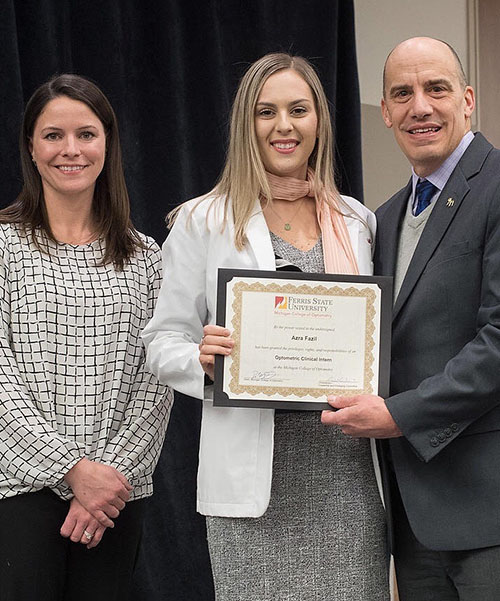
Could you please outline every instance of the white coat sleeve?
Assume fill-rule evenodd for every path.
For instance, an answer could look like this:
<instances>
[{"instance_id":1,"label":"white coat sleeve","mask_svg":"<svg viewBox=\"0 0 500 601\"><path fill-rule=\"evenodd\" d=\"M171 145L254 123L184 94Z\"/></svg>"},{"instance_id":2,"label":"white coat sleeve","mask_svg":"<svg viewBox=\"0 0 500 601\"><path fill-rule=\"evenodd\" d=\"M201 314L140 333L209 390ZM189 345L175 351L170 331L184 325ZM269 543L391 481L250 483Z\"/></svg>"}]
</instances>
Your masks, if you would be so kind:
<instances>
[{"instance_id":1,"label":"white coat sleeve","mask_svg":"<svg viewBox=\"0 0 500 601\"><path fill-rule=\"evenodd\" d=\"M173 227L162 248L163 270L163 280L153 318L145 328L142 335L147 350L146 359L148 368L156 375L161 382L184 394L201 399L204 397L204 372L199 361L199 345L207 319L206 286L206 262L207 258L206 237L201 234L201 226L197 223L194 215L190 215L190 206L184 206L180 211Z\"/></svg>"}]
</instances>

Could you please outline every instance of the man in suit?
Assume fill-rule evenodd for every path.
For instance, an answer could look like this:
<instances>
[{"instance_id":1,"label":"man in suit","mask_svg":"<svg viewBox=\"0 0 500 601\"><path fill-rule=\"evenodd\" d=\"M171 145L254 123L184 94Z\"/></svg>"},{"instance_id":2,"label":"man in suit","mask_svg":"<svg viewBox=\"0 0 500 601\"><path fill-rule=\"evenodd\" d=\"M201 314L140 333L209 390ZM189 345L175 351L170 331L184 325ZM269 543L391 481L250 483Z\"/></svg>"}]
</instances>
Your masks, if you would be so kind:
<instances>
[{"instance_id":1,"label":"man in suit","mask_svg":"<svg viewBox=\"0 0 500 601\"><path fill-rule=\"evenodd\" d=\"M380 442L386 503L401 601L499 601L500 595L500 150L494 149L480 133L472 134L470 120L475 101L473 89L468 85L457 55L449 45L431 38L413 38L398 45L389 55L384 69L383 117L412 166L411 181L377 211L378 224L375 273L394 276L395 294L394 298L390 396L385 400L375 395L329 398L336 411L323 412L323 423L340 426L347 435L387 439Z\"/></svg>"}]
</instances>

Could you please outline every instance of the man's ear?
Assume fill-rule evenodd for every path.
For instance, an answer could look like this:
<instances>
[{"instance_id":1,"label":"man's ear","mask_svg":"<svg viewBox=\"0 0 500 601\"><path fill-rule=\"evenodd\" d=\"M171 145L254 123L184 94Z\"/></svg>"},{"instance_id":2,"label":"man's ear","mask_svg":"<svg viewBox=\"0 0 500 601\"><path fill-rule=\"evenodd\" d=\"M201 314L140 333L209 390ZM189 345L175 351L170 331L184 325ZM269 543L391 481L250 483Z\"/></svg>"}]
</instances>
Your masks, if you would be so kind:
<instances>
[{"instance_id":1,"label":"man's ear","mask_svg":"<svg viewBox=\"0 0 500 601\"><path fill-rule=\"evenodd\" d=\"M467 118L469 118L474 110L475 106L475 94L473 89L470 85L465 88L464 94L465 116Z\"/></svg>"},{"instance_id":2,"label":"man's ear","mask_svg":"<svg viewBox=\"0 0 500 601\"><path fill-rule=\"evenodd\" d=\"M381 103L381 110L383 119L386 126L386 127L391 128L393 124L390 115L389 111L384 98L382 98Z\"/></svg>"}]
</instances>

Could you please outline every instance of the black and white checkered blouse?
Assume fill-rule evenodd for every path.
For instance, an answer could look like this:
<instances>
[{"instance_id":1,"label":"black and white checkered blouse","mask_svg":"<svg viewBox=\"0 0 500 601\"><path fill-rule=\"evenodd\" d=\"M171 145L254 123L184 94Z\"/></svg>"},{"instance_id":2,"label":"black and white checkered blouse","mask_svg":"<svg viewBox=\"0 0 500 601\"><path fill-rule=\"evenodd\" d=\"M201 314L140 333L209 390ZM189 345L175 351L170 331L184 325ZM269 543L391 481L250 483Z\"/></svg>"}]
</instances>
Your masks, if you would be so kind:
<instances>
[{"instance_id":1,"label":"black and white checkered blouse","mask_svg":"<svg viewBox=\"0 0 500 601\"><path fill-rule=\"evenodd\" d=\"M125 475L134 488L131 498L137 499L152 494L152 473L160 452L172 402L172 393L146 370L140 332L151 317L161 278L161 258L159 249L153 240L144 238L149 248L138 252L120 273L112 265L96 266L103 254L102 241L79 245L49 243L49 254L39 251L29 236L24 236L16 224L0 224L0 498L11 496L48 487L65 499L72 498L71 488L62 480L67 471L83 457L111 465Z\"/></svg>"}]
</instances>

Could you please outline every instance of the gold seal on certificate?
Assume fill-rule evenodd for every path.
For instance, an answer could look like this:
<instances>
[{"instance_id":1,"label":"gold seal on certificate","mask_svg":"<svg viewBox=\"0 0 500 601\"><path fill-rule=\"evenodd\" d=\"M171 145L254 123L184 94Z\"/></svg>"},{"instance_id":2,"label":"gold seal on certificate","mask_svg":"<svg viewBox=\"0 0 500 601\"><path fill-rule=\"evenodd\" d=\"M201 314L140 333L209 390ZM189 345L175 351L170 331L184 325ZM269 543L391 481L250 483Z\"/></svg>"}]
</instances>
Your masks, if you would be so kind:
<instances>
[{"instance_id":1,"label":"gold seal on certificate","mask_svg":"<svg viewBox=\"0 0 500 601\"><path fill-rule=\"evenodd\" d=\"M388 395L392 278L365 276L346 276L282 271L277 272L219 269L217 323L229 328L236 343L229 357L217 356L214 389L214 405L312 410L330 408L326 401L327 394L348 395L368 393Z\"/></svg>"}]
</instances>

